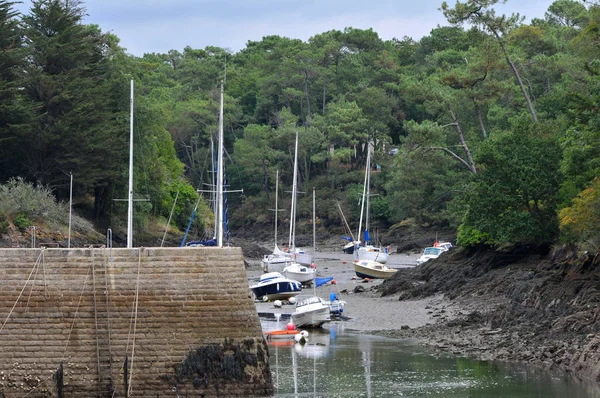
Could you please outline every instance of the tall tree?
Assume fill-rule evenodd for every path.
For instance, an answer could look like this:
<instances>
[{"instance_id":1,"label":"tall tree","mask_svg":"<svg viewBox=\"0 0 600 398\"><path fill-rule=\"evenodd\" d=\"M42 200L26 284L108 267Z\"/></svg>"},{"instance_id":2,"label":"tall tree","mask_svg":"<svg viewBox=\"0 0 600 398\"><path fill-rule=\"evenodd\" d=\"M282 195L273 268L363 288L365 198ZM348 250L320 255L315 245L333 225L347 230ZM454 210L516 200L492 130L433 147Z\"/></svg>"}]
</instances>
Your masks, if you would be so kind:
<instances>
[{"instance_id":1,"label":"tall tree","mask_svg":"<svg viewBox=\"0 0 600 398\"><path fill-rule=\"evenodd\" d=\"M462 3L458 0L454 8L449 8L446 2L443 2L441 7L444 15L450 23L456 24L469 23L476 26L482 26L495 37L503 52L507 62L516 78L533 120L537 123L537 115L532 102L522 81L519 71L511 59L505 44L504 39L507 34L521 23L523 19L519 14L512 14L509 18L504 15L500 16L496 16L494 8L489 8L501 1L501 0L467 0L466 2ZM502 0L504 4L506 0Z\"/></svg>"},{"instance_id":2,"label":"tall tree","mask_svg":"<svg viewBox=\"0 0 600 398\"><path fill-rule=\"evenodd\" d=\"M22 81L22 70L24 66L25 54L23 50L21 33L18 25L17 12L13 10L13 2L0 0L0 182L20 173L20 162L15 155L18 148L25 143L18 141L16 132L26 124L30 109L26 106L19 91Z\"/></svg>"},{"instance_id":3,"label":"tall tree","mask_svg":"<svg viewBox=\"0 0 600 398\"><path fill-rule=\"evenodd\" d=\"M116 70L115 63L123 54L114 35L103 35L97 26L81 24L83 11L78 1L36 0L33 4L29 14L23 18L23 29L28 59L23 86L30 101L37 104L35 121L27 132L22 132L21 139L29 143L28 147L22 147L19 154L23 159L28 178L53 188L68 189L69 173L73 174L77 192L89 192L95 195L96 217L104 214L109 208L108 194L122 173L127 158L128 86L126 78Z\"/></svg>"}]
</instances>

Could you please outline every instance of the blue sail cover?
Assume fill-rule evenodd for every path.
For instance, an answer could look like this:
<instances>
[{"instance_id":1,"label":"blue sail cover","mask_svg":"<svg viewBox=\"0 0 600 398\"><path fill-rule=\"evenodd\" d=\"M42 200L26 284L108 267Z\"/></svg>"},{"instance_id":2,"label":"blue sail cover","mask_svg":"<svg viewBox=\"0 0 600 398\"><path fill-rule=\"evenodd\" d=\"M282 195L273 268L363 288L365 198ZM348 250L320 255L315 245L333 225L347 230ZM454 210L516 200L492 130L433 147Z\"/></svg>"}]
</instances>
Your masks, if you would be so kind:
<instances>
[{"instance_id":1,"label":"blue sail cover","mask_svg":"<svg viewBox=\"0 0 600 398\"><path fill-rule=\"evenodd\" d=\"M364 233L364 239L365 243L369 242L370 240L369 234L368 230L365 230Z\"/></svg>"},{"instance_id":2,"label":"blue sail cover","mask_svg":"<svg viewBox=\"0 0 600 398\"><path fill-rule=\"evenodd\" d=\"M350 237L346 236L341 236L341 238L350 242L351 242L354 240Z\"/></svg>"},{"instance_id":3,"label":"blue sail cover","mask_svg":"<svg viewBox=\"0 0 600 398\"><path fill-rule=\"evenodd\" d=\"M335 278L331 277L321 277L323 278L316 277L315 279L315 283L316 287L318 287L324 284L329 282Z\"/></svg>"},{"instance_id":4,"label":"blue sail cover","mask_svg":"<svg viewBox=\"0 0 600 398\"><path fill-rule=\"evenodd\" d=\"M186 246L215 246L217 245L217 241L216 238L213 238L208 240L204 240L192 241L187 243Z\"/></svg>"}]
</instances>

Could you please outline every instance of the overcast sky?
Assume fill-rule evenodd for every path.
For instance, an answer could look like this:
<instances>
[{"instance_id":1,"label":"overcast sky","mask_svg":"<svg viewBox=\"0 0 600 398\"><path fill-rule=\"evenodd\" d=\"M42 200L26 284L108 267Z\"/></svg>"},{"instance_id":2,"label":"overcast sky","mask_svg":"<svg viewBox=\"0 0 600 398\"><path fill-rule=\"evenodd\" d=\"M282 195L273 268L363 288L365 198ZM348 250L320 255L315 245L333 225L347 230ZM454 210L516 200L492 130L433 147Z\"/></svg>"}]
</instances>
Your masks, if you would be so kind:
<instances>
[{"instance_id":1,"label":"overcast sky","mask_svg":"<svg viewBox=\"0 0 600 398\"><path fill-rule=\"evenodd\" d=\"M201 49L210 45L229 49L234 52L243 49L248 41L260 41L264 36L276 35L307 40L313 35L334 29L342 30L346 27L365 29L372 28L385 40L407 36L417 40L426 35L438 25L448 25L439 8L443 0L229 0L87 0L85 6L87 15L84 22L98 24L103 31L110 31L120 38L122 47L132 54L140 57L145 53L165 53L172 49L180 51L186 46ZM497 5L497 14L518 12L529 21L533 18L542 18L553 0L508 0L505 5ZM22 0L23 4L18 7L22 12L27 13L31 4L31 0ZM455 4L455 0L446 0L451 7Z\"/></svg>"}]
</instances>

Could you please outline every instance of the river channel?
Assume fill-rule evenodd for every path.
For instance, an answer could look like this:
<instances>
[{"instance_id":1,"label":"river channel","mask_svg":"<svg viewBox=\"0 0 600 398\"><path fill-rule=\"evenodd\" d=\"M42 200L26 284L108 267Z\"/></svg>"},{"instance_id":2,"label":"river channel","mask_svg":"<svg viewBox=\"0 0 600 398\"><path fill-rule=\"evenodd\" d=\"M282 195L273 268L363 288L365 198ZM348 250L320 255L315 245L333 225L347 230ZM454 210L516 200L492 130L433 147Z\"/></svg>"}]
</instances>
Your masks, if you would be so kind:
<instances>
[{"instance_id":1,"label":"river channel","mask_svg":"<svg viewBox=\"0 0 600 398\"><path fill-rule=\"evenodd\" d=\"M542 370L511 363L480 361L438 355L411 342L361 333L346 329L342 322L332 322L321 330L309 331L308 342L303 345L290 341L274 341L269 343L270 365L276 392L274 397L409 397L480 398L486 397L539 398L553 397L568 398L600 398L600 390L597 386L577 381L563 374L555 374ZM280 329L282 325L275 320L261 319L264 331Z\"/></svg>"}]
</instances>

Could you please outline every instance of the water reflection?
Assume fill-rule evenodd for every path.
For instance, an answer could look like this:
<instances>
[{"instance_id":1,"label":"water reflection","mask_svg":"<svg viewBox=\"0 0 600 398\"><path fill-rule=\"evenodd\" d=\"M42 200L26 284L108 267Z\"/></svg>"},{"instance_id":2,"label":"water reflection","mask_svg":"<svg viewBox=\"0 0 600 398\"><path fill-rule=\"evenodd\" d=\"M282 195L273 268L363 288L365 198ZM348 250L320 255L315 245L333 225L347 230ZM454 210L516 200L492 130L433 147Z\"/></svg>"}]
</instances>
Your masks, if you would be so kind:
<instances>
[{"instance_id":1,"label":"water reflection","mask_svg":"<svg viewBox=\"0 0 600 398\"><path fill-rule=\"evenodd\" d=\"M576 382L560 374L554 374L513 364L469 360L462 358L436 357L426 350L409 342L375 336L358 334L344 329L342 323L332 322L326 329L311 331L306 344L300 345L290 340L269 342L269 348L271 369L276 390L275 397L406 397L491 398L495 397L538 398L543 397L600 398L600 389L595 386ZM262 320L264 331L282 328L278 322Z\"/></svg>"}]
</instances>

